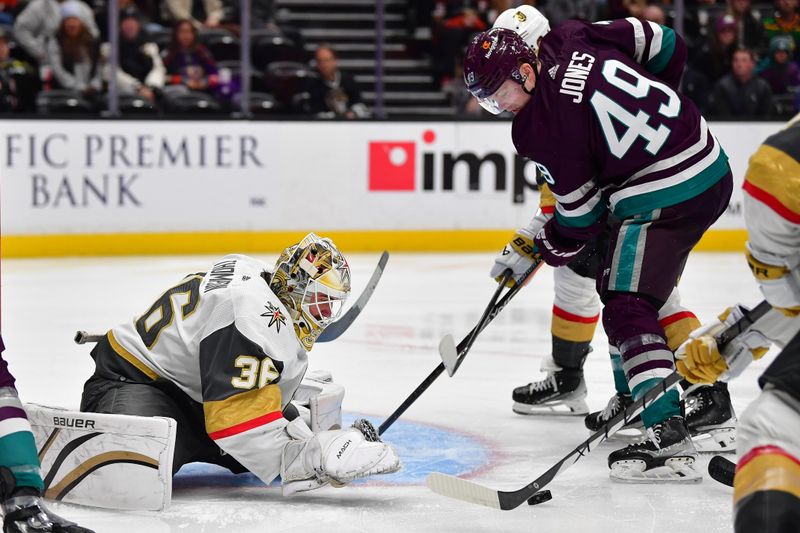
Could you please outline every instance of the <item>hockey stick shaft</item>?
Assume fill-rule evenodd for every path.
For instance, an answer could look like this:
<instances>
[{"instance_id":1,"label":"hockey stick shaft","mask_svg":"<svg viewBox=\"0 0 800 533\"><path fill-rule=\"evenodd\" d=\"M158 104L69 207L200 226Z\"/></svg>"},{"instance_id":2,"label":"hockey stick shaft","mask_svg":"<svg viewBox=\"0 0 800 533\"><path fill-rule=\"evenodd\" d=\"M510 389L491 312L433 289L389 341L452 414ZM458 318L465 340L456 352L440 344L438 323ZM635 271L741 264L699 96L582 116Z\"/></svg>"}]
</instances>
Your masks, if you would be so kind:
<instances>
[{"instance_id":1,"label":"hockey stick shaft","mask_svg":"<svg viewBox=\"0 0 800 533\"><path fill-rule=\"evenodd\" d=\"M357 300L341 317L332 324L326 328L318 338L316 342L329 342L335 340L345 332L352 324L359 315L371 297L381 277L389 258L389 253L385 250L381 256L375 269L370 279Z\"/></svg>"},{"instance_id":2,"label":"hockey stick shaft","mask_svg":"<svg viewBox=\"0 0 800 533\"><path fill-rule=\"evenodd\" d=\"M499 297L504 288L513 275L512 269L506 269L490 302L484 311L478 323L459 345L464 344L463 348L459 348L457 351L459 354L452 372L451 376L455 373L463 361L466 355L472 346L479 332L483 330L488 322L489 316L494 310Z\"/></svg>"},{"instance_id":3,"label":"hockey stick shaft","mask_svg":"<svg viewBox=\"0 0 800 533\"><path fill-rule=\"evenodd\" d=\"M520 290L520 289L535 271L544 263L540 260L532 265L524 275L522 280L504 295L498 303L493 303L505 284L500 285L492 300L492 304L486 308L489 313L485 312L480 323L473 328L465 339L460 342L457 350L461 353L469 338L475 336L486 327ZM379 435L381 435L423 394L445 369L444 363L440 362L437 366L383 423L379 427ZM466 351L458 358L457 366L466 354Z\"/></svg>"},{"instance_id":4,"label":"hockey stick shaft","mask_svg":"<svg viewBox=\"0 0 800 533\"><path fill-rule=\"evenodd\" d=\"M381 256L375 269L370 279L354 304L337 320L325 329L319 337L316 342L329 342L334 340L341 336L352 324L359 315L371 297L381 277L389 258L389 253L385 250ZM103 334L91 334L81 330L76 332L74 342L78 344L95 343L99 341L107 335Z\"/></svg>"},{"instance_id":5,"label":"hockey stick shaft","mask_svg":"<svg viewBox=\"0 0 800 533\"><path fill-rule=\"evenodd\" d=\"M615 433L647 407L666 393L670 388L681 380L681 376L676 370L645 393L642 397L613 417L599 430L593 434L543 474L527 485L516 491L498 491L467 480L439 473L434 473L428 476L427 483L432 490L442 495L503 510L514 509L540 491L558 475L591 451L592 447ZM747 313L738 321L724 330L717 338L718 345L722 347L736 337L770 310L770 305L765 301Z\"/></svg>"}]
</instances>

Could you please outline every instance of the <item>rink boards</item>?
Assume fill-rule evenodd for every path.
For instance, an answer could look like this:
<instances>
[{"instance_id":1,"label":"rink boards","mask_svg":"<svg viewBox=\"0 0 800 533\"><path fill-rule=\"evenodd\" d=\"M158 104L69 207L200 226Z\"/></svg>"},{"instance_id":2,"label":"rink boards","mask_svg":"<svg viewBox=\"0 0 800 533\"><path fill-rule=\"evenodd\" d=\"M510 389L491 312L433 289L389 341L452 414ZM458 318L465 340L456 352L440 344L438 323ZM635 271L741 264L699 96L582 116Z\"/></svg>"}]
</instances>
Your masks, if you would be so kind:
<instances>
[{"instance_id":1,"label":"rink boards","mask_svg":"<svg viewBox=\"0 0 800 533\"><path fill-rule=\"evenodd\" d=\"M538 206L534 164L515 155L508 122L367 122L89 121L9 120L0 125L0 225L3 257L175 253L272 252L312 230L332 236L342 248L352 251L478 251L494 249L506 241L510 229L527 224ZM781 123L711 123L710 127L730 157L736 185L729 208L699 246L707 250L740 250L745 238L740 188L749 157L763 140L781 127Z\"/></svg>"}]
</instances>

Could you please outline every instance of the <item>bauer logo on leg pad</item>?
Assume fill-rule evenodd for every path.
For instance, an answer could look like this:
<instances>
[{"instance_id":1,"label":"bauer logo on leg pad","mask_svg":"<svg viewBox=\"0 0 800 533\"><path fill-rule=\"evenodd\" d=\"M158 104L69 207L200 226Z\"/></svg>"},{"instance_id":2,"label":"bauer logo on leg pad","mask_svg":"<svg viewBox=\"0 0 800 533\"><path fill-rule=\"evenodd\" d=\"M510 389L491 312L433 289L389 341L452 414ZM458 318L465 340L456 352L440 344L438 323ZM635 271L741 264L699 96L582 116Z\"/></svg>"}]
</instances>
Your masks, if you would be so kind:
<instances>
[{"instance_id":1,"label":"bauer logo on leg pad","mask_svg":"<svg viewBox=\"0 0 800 533\"><path fill-rule=\"evenodd\" d=\"M25 407L33 431L42 468L45 496L50 499L104 508L134 510L162 510L170 503L172 486L172 464L177 423L171 418L148 417L74 412L27 403Z\"/></svg>"}]
</instances>

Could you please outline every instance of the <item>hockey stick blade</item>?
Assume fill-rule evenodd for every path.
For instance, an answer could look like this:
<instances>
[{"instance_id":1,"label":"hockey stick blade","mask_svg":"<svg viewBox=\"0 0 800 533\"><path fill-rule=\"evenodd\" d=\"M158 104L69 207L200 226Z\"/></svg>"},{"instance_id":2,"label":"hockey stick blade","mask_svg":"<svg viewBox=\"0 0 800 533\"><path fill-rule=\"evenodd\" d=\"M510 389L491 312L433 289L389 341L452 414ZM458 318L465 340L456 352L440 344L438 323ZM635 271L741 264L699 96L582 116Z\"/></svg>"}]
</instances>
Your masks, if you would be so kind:
<instances>
[{"instance_id":1,"label":"hockey stick blade","mask_svg":"<svg viewBox=\"0 0 800 533\"><path fill-rule=\"evenodd\" d=\"M732 487L734 480L736 465L735 463L721 456L715 456L710 461L708 467L709 476L720 483Z\"/></svg>"},{"instance_id":2,"label":"hockey stick blade","mask_svg":"<svg viewBox=\"0 0 800 533\"><path fill-rule=\"evenodd\" d=\"M437 366L387 418L379 427L380 436L393 425L396 421L431 385L445 370L445 362L440 362ZM464 359L469 348L470 339L474 340L475 335L488 325L511 300L524 284L524 282L514 287L504 295L502 299L493 306L490 311L461 342L457 348L458 358L453 373ZM524 275L526 281L545 263L540 260L532 266Z\"/></svg>"},{"instance_id":3,"label":"hockey stick blade","mask_svg":"<svg viewBox=\"0 0 800 533\"><path fill-rule=\"evenodd\" d=\"M357 300L340 318L326 328L318 338L316 342L329 342L335 340L345 332L352 324L361 312L371 297L381 277L389 258L389 253L385 250L381 256L375 269L370 279Z\"/></svg>"},{"instance_id":4,"label":"hockey stick blade","mask_svg":"<svg viewBox=\"0 0 800 533\"><path fill-rule=\"evenodd\" d=\"M613 417L599 430L593 434L543 474L527 485L515 491L500 491L466 480L440 473L431 473L428 478L435 477L428 485L433 491L444 496L503 510L510 510L517 507L540 491L561 473L584 456L591 452L591 449L615 433L646 408L665 394L668 390L683 378L678 372L674 371L655 386L647 391L642 397ZM746 314L738 321L724 330L718 337L720 347L725 345L768 312L772 308L765 300Z\"/></svg>"},{"instance_id":5,"label":"hockey stick blade","mask_svg":"<svg viewBox=\"0 0 800 533\"><path fill-rule=\"evenodd\" d=\"M432 491L445 496L476 504L482 505L496 509L502 509L500 499L501 492L488 488L474 482L460 478L436 472L429 475L426 479L426 484Z\"/></svg>"},{"instance_id":6,"label":"hockey stick blade","mask_svg":"<svg viewBox=\"0 0 800 533\"><path fill-rule=\"evenodd\" d=\"M456 365L458 357L458 353L453 336L450 334L446 334L441 340L439 344L439 352L446 371L447 369L448 376L452 377L456 369Z\"/></svg>"}]
</instances>

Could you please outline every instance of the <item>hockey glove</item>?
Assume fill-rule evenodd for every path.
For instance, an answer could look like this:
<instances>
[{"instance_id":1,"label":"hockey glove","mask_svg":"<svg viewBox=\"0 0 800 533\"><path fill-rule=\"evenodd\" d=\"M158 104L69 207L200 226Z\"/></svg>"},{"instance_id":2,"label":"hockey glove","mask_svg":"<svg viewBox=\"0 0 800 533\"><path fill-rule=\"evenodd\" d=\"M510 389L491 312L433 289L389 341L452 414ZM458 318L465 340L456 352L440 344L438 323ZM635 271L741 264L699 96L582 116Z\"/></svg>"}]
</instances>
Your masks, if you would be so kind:
<instances>
[{"instance_id":1,"label":"hockey glove","mask_svg":"<svg viewBox=\"0 0 800 533\"><path fill-rule=\"evenodd\" d=\"M495 262L490 272L490 276L500 283L503 273L507 269L512 269L513 275L507 284L510 288L523 281L523 277L526 271L530 268L534 261L540 257L536 248L533 243L533 234L526 228L520 228L509 243L505 245L500 254L496 257Z\"/></svg>"},{"instance_id":2,"label":"hockey glove","mask_svg":"<svg viewBox=\"0 0 800 533\"><path fill-rule=\"evenodd\" d=\"M553 219L546 224L535 236L534 243L547 264L556 267L565 265L572 261L585 247L585 243L564 237L559 235Z\"/></svg>"},{"instance_id":3,"label":"hockey glove","mask_svg":"<svg viewBox=\"0 0 800 533\"><path fill-rule=\"evenodd\" d=\"M770 342L763 334L754 330L747 330L735 338L720 352L715 338L725 329L739 320L747 309L737 305L728 309L720 315L718 320L702 326L690 334L689 339L682 344L675 353L677 359L676 368L681 375L692 383L714 383L720 379L726 381L738 376L754 360L760 359L768 350Z\"/></svg>"},{"instance_id":4,"label":"hockey glove","mask_svg":"<svg viewBox=\"0 0 800 533\"><path fill-rule=\"evenodd\" d=\"M790 317L800 316L800 274L797 267L791 269L786 266L777 266L765 263L756 259L748 248L746 254L747 260L752 272L759 284L761 292L773 308Z\"/></svg>"}]
</instances>

